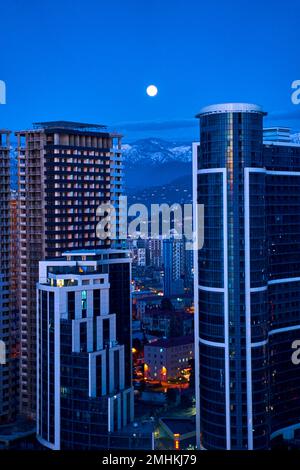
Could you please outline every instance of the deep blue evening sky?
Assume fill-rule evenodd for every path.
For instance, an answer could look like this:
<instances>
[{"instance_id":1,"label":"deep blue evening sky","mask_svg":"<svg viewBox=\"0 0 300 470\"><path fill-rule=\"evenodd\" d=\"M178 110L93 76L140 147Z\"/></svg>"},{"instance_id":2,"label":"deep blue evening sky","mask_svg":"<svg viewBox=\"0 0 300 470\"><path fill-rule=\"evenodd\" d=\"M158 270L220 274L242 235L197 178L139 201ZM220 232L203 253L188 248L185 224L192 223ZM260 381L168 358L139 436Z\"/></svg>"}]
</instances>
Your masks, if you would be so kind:
<instances>
[{"instance_id":1,"label":"deep blue evening sky","mask_svg":"<svg viewBox=\"0 0 300 470\"><path fill-rule=\"evenodd\" d=\"M296 0L283 2L267 0L240 1L165 0L0 0L0 78L7 83L7 104L0 107L0 127L16 129L29 127L32 122L58 119L109 124L121 128L129 140L152 135L170 138L197 138L197 129L192 120L195 113L204 105L228 101L246 101L261 104L271 115L271 124L287 124L300 131L300 105L296 106L291 103L291 82L300 78L300 1ZM160 91L156 98L148 98L144 88L152 83L156 84Z\"/></svg>"}]
</instances>

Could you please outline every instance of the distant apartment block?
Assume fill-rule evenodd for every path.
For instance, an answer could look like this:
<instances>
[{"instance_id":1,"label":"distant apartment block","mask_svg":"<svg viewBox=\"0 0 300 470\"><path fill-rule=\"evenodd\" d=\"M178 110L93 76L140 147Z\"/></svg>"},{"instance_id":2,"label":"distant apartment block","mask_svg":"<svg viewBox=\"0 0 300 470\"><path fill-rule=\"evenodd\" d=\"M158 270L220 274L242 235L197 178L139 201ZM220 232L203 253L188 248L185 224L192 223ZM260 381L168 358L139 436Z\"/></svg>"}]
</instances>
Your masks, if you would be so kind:
<instances>
[{"instance_id":1,"label":"distant apartment block","mask_svg":"<svg viewBox=\"0 0 300 470\"><path fill-rule=\"evenodd\" d=\"M184 291L184 244L182 239L177 239L172 237L163 241L163 256L164 278L164 294L166 297L170 297L174 295L181 295Z\"/></svg>"},{"instance_id":2,"label":"distant apartment block","mask_svg":"<svg viewBox=\"0 0 300 470\"><path fill-rule=\"evenodd\" d=\"M150 265L158 269L161 269L163 264L163 243L162 239L150 239L146 241L147 245L147 250L149 262L149 266Z\"/></svg>"},{"instance_id":3,"label":"distant apartment block","mask_svg":"<svg viewBox=\"0 0 300 470\"><path fill-rule=\"evenodd\" d=\"M133 263L140 267L145 267L146 265L146 249L144 248L137 248L133 249Z\"/></svg>"}]
</instances>

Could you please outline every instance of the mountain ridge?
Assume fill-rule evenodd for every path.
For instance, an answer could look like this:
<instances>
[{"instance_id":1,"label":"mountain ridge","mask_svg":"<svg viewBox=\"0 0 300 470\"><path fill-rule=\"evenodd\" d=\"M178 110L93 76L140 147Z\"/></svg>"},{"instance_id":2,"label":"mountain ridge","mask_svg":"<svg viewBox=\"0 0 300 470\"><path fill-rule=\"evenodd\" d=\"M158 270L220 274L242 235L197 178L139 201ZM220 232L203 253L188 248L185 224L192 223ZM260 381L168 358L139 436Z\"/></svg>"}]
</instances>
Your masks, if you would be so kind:
<instances>
[{"instance_id":1,"label":"mountain ridge","mask_svg":"<svg viewBox=\"0 0 300 470\"><path fill-rule=\"evenodd\" d=\"M147 138L138 140L130 144L125 144L122 146L124 159L125 172L125 185L126 189L136 188L138 190L142 188L167 184L182 176L191 174L192 170L192 143L176 141L169 141L157 138Z\"/></svg>"}]
</instances>

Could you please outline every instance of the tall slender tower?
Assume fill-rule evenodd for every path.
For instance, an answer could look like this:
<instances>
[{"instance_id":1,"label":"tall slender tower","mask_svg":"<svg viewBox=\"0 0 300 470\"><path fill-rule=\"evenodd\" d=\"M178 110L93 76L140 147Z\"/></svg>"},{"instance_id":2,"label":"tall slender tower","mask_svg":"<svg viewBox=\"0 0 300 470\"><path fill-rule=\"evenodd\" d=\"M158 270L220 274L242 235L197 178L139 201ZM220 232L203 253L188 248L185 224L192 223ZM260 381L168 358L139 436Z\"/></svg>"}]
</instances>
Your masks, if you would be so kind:
<instances>
[{"instance_id":1,"label":"tall slender tower","mask_svg":"<svg viewBox=\"0 0 300 470\"><path fill-rule=\"evenodd\" d=\"M164 275L164 295L168 297L175 295L181 295L184 291L183 275L184 273L184 244L183 240L173 237L169 239L163 240L163 253Z\"/></svg>"},{"instance_id":2,"label":"tall slender tower","mask_svg":"<svg viewBox=\"0 0 300 470\"><path fill-rule=\"evenodd\" d=\"M21 344L21 410L27 414L35 415L36 363L36 283L38 279L38 261L59 256L67 249L86 248L94 248L102 242L96 238L96 228L97 220L96 211L99 205L104 202L117 204L118 198L122 191L122 175L123 171L121 149L121 135L108 132L106 126L60 121L35 124L32 130L17 132L18 146L19 182L20 265L19 300L21 314L22 331Z\"/></svg>"},{"instance_id":3,"label":"tall slender tower","mask_svg":"<svg viewBox=\"0 0 300 470\"><path fill-rule=\"evenodd\" d=\"M267 449L278 434L288 439L300 425L300 374L292 359L294 341L298 339L300 326L300 146L281 136L263 142L263 110L258 106L241 102L204 107L198 116L200 120L200 144L194 146L194 201L205 205L204 232L204 246L195 256L195 314L197 422L198 445L210 449Z\"/></svg>"},{"instance_id":4,"label":"tall slender tower","mask_svg":"<svg viewBox=\"0 0 300 470\"><path fill-rule=\"evenodd\" d=\"M251 449L253 445L253 408L268 406L265 381L267 370L260 367L265 358L266 350L258 344L266 340L267 306L264 298L267 279L264 188L265 178L262 172L255 173L256 190L255 197L256 225L255 261L252 265L253 292L252 297L253 304L260 303L257 320L262 324L257 334L251 336L251 321L249 317L250 288L249 283L249 227L247 214L249 209L248 174L245 169L249 167L263 169L263 155L262 124L264 112L256 105L230 104L205 107L199 114L201 130L198 152L197 179L198 202L205 206L204 232L204 246L199 252L195 291L196 323L199 329L198 358L199 385L197 406L202 438L202 444L205 448L228 449ZM262 439L261 448L267 446L266 412L260 427L255 429L255 436ZM251 388L253 380L262 386L253 404ZM251 352L258 360L251 362Z\"/></svg>"},{"instance_id":5,"label":"tall slender tower","mask_svg":"<svg viewBox=\"0 0 300 470\"><path fill-rule=\"evenodd\" d=\"M0 348L1 352L0 365L0 424L13 420L16 414L18 397L17 393L18 381L18 359L15 353L17 326L15 322L14 313L12 302L10 278L10 182L10 132L5 130L0 130Z\"/></svg>"}]
</instances>

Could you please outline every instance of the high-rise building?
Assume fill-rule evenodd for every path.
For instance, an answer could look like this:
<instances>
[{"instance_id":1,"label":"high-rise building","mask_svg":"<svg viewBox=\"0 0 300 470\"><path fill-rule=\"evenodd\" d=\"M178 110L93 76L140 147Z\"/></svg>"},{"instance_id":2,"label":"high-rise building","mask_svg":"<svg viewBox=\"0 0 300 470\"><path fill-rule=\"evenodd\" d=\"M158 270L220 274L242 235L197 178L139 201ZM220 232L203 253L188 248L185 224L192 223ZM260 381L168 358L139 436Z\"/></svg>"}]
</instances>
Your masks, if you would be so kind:
<instances>
[{"instance_id":1,"label":"high-rise building","mask_svg":"<svg viewBox=\"0 0 300 470\"><path fill-rule=\"evenodd\" d=\"M137 266L141 267L145 267L146 265L146 248L136 248L133 253L134 255Z\"/></svg>"},{"instance_id":2,"label":"high-rise building","mask_svg":"<svg viewBox=\"0 0 300 470\"><path fill-rule=\"evenodd\" d=\"M18 394L18 364L14 349L16 345L16 334L17 334L12 302L12 298L10 290L11 286L10 269L10 243L11 239L10 220L10 132L5 130L0 130L0 345L1 351L0 374L0 424L9 422L15 418L17 410Z\"/></svg>"},{"instance_id":3,"label":"high-rise building","mask_svg":"<svg viewBox=\"0 0 300 470\"><path fill-rule=\"evenodd\" d=\"M21 411L26 414L34 414L35 410L36 366L36 283L38 279L38 261L59 256L67 249L92 248L104 243L109 246L110 240L105 241L97 239L96 232L97 221L96 210L101 203L117 203L122 190L122 176L123 170L121 150L121 135L108 132L105 126L61 121L35 124L33 129L16 133L17 139L19 178L19 228L20 236L19 301L21 316Z\"/></svg>"},{"instance_id":4,"label":"high-rise building","mask_svg":"<svg viewBox=\"0 0 300 470\"><path fill-rule=\"evenodd\" d=\"M187 291L189 291L193 292L194 278L194 257L193 250L191 250L184 248L184 253L183 251L184 257L184 285Z\"/></svg>"},{"instance_id":5,"label":"high-rise building","mask_svg":"<svg viewBox=\"0 0 300 470\"><path fill-rule=\"evenodd\" d=\"M148 263L149 265L159 269L162 267L163 263L163 240L160 238L151 238L146 241L147 245L148 253Z\"/></svg>"},{"instance_id":6,"label":"high-rise building","mask_svg":"<svg viewBox=\"0 0 300 470\"><path fill-rule=\"evenodd\" d=\"M197 423L198 445L208 449L268 449L272 439L281 434L286 438L293 437L294 430L300 427L300 369L292 361L292 344L300 335L300 145L295 144L282 137L283 128L270 140L263 142L263 110L258 106L240 102L205 107L200 113L200 144L194 144L194 203L204 204L204 247L195 254L195 336Z\"/></svg>"},{"instance_id":7,"label":"high-rise building","mask_svg":"<svg viewBox=\"0 0 300 470\"><path fill-rule=\"evenodd\" d=\"M14 299L13 310L18 317L18 303L17 305L18 297L18 281L19 259L19 239L18 226L19 228L18 219L18 196L16 191L11 191L10 202L9 201L10 211L10 271L11 287L10 289L12 298Z\"/></svg>"},{"instance_id":8,"label":"high-rise building","mask_svg":"<svg viewBox=\"0 0 300 470\"><path fill-rule=\"evenodd\" d=\"M181 294L184 292L184 284L183 280L184 274L184 244L183 240L173 236L169 239L163 240L163 256L164 278L164 294L166 297L170 297L174 295Z\"/></svg>"},{"instance_id":9,"label":"high-rise building","mask_svg":"<svg viewBox=\"0 0 300 470\"><path fill-rule=\"evenodd\" d=\"M64 253L63 258L40 262L39 279L37 286L37 437L42 444L53 449L93 449L118 447L118 438L116 433L133 421L133 389L131 383L131 303L130 298L131 260L129 252L121 250L103 249L92 251L73 251Z\"/></svg>"}]
</instances>

